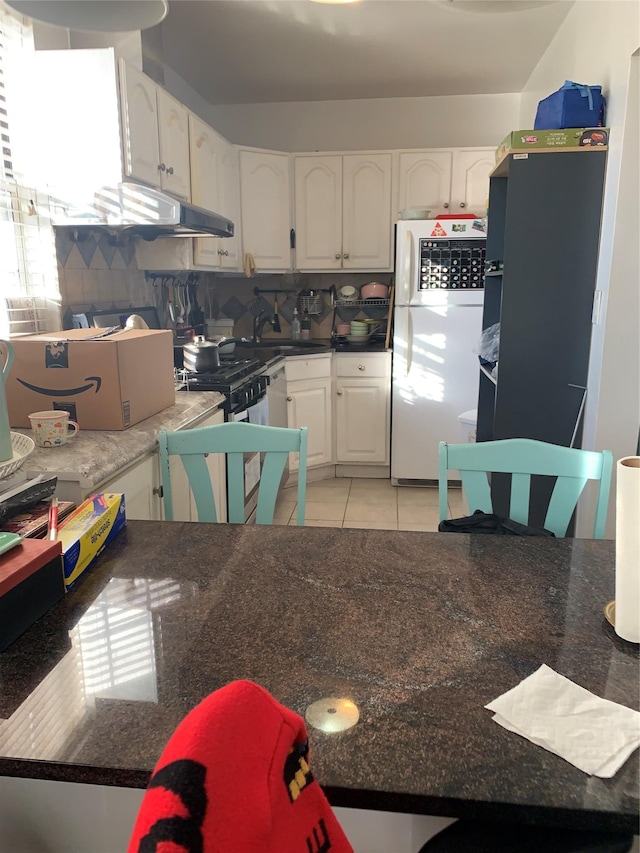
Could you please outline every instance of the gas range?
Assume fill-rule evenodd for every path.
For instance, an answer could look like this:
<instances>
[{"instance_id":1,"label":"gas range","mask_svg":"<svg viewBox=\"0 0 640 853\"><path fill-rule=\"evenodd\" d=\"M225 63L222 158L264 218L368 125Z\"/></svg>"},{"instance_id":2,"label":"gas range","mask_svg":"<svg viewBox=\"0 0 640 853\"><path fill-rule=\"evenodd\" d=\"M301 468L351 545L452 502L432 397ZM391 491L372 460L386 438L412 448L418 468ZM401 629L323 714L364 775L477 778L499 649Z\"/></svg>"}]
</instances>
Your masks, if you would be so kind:
<instances>
[{"instance_id":1,"label":"gas range","mask_svg":"<svg viewBox=\"0 0 640 853\"><path fill-rule=\"evenodd\" d=\"M254 404L266 394L267 379L264 375L265 367L257 358L235 358L231 356L221 356L219 369L205 373L193 373L183 369L176 370L177 387L181 390L196 391L216 391L225 395L226 401L222 407L227 415L240 413Z\"/></svg>"}]
</instances>

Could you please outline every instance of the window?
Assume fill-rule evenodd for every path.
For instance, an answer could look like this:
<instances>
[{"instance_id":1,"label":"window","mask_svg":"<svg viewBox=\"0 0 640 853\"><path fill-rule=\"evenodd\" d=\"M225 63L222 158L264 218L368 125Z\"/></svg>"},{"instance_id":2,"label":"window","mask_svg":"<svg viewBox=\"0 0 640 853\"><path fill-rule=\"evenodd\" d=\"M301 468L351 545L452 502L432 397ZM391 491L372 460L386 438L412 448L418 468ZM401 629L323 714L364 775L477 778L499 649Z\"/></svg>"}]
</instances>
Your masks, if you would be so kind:
<instances>
[{"instance_id":1,"label":"window","mask_svg":"<svg viewBox=\"0 0 640 853\"><path fill-rule=\"evenodd\" d=\"M54 233L50 221L48 196L34 188L23 186L15 171L11 145L11 88L10 57L17 51L33 50L32 28L19 16L13 15L8 9L0 8L0 135L2 146L2 155L0 173L0 339L15 334L36 333L60 328L60 301Z\"/></svg>"}]
</instances>

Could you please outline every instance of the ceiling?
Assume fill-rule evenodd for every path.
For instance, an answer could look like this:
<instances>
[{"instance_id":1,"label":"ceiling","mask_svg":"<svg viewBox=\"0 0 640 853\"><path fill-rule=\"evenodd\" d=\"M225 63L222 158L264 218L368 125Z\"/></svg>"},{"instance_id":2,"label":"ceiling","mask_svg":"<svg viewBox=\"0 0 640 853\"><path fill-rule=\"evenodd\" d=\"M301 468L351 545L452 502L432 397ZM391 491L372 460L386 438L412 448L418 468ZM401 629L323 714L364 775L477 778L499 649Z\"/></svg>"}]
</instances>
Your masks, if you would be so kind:
<instances>
[{"instance_id":1,"label":"ceiling","mask_svg":"<svg viewBox=\"0 0 640 853\"><path fill-rule=\"evenodd\" d=\"M170 0L168 16L159 27L164 61L211 104L361 99L520 92L573 4L572 0L554 0L539 6L532 0L448 0L362 0L349 6L323 5L305 0ZM469 6L499 9L487 12L465 11Z\"/></svg>"}]
</instances>

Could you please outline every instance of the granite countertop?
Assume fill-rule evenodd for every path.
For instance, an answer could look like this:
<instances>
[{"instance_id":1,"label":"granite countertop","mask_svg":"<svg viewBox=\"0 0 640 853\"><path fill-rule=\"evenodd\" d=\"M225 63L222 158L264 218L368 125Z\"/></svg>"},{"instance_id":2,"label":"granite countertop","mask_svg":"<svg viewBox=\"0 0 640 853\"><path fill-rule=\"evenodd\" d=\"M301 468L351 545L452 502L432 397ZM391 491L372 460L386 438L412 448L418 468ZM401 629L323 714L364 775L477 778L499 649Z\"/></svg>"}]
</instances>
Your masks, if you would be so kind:
<instances>
[{"instance_id":1,"label":"granite countertop","mask_svg":"<svg viewBox=\"0 0 640 853\"><path fill-rule=\"evenodd\" d=\"M613 597L614 542L324 528L267 527L131 521L73 591L0 656L0 774L143 788L165 744L185 714L211 691L235 679L253 679L299 714L320 697L347 697L359 707L359 723L333 735L309 726L312 769L334 805L579 827L638 831L639 762L637 750L612 779L590 777L558 757L497 725L483 706L545 663L599 696L638 708L638 652L620 641L603 618L603 605Z\"/></svg>"},{"instance_id":2,"label":"granite countertop","mask_svg":"<svg viewBox=\"0 0 640 853\"><path fill-rule=\"evenodd\" d=\"M75 439L59 448L36 448L24 463L24 471L32 476L45 472L57 476L59 481L77 482L82 489L90 490L116 475L138 459L151 452L157 444L157 432L162 429L171 430L184 429L216 410L225 399L223 395L216 392L183 392L177 391L174 405L122 431L80 431ZM22 429L17 431L27 434L31 431Z\"/></svg>"}]
</instances>

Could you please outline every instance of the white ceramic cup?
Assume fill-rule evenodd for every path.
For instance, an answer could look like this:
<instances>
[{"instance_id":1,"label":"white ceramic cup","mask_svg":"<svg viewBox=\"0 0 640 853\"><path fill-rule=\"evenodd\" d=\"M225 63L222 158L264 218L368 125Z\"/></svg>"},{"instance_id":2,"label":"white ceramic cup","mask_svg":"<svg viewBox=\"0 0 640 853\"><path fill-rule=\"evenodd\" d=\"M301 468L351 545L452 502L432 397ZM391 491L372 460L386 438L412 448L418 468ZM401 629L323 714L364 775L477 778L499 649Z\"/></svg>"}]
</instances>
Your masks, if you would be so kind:
<instances>
[{"instance_id":1,"label":"white ceramic cup","mask_svg":"<svg viewBox=\"0 0 640 853\"><path fill-rule=\"evenodd\" d=\"M70 419L69 413L65 411L41 411L29 414L33 437L37 446L46 448L62 446L68 441L76 436L80 426Z\"/></svg>"}]
</instances>

